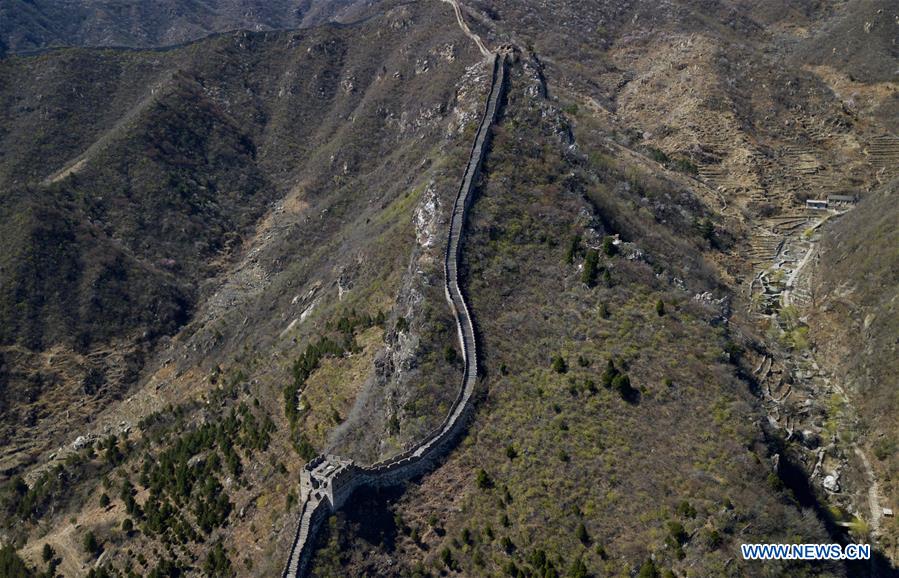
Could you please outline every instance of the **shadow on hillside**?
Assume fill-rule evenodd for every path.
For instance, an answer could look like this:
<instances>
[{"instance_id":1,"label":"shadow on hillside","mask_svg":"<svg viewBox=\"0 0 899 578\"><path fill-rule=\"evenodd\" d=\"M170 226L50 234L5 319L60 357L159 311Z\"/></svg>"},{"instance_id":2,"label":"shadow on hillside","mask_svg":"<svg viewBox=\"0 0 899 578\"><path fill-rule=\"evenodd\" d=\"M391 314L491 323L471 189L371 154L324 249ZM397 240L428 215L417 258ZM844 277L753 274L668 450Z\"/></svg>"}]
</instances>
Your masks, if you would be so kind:
<instances>
[{"instance_id":1,"label":"shadow on hillside","mask_svg":"<svg viewBox=\"0 0 899 578\"><path fill-rule=\"evenodd\" d=\"M793 461L780 444L781 457L778 470L778 474L782 482L791 492L800 506L812 509L823 524L829 536L834 542L844 545L854 542L847 529L839 525L831 512L817 497L804 469ZM870 560L860 561L844 561L844 567L848 576L857 577L899 577L899 568L894 567L885 555L872 547Z\"/></svg>"},{"instance_id":2,"label":"shadow on hillside","mask_svg":"<svg viewBox=\"0 0 899 578\"><path fill-rule=\"evenodd\" d=\"M354 537L365 541L388 552L394 552L398 535L403 529L398 526L393 514L390 509L390 505L395 502L403 495L405 489L402 485L378 490L368 487L363 487L357 490L341 510L347 523L351 526Z\"/></svg>"}]
</instances>

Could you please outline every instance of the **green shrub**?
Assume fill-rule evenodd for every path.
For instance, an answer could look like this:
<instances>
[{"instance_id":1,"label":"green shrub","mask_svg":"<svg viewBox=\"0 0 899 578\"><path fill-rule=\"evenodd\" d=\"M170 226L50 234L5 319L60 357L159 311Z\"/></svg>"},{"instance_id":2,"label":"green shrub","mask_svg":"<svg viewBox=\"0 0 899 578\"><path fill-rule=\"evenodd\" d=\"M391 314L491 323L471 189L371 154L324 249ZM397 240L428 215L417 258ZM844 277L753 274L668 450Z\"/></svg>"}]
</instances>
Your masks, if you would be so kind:
<instances>
[{"instance_id":1,"label":"green shrub","mask_svg":"<svg viewBox=\"0 0 899 578\"><path fill-rule=\"evenodd\" d=\"M638 392L631 386L630 377L626 374L619 374L612 380L612 388L617 391L622 398L628 402L632 402L636 401L637 394Z\"/></svg>"},{"instance_id":2,"label":"green shrub","mask_svg":"<svg viewBox=\"0 0 899 578\"><path fill-rule=\"evenodd\" d=\"M659 163L664 164L668 163L669 159L668 155L663 151L657 148L653 147L648 147L648 152L651 158L655 161Z\"/></svg>"},{"instance_id":3,"label":"green shrub","mask_svg":"<svg viewBox=\"0 0 899 578\"><path fill-rule=\"evenodd\" d=\"M647 559L641 567L638 574L638 578L660 578L660 574L656 566L654 561L651 559Z\"/></svg>"},{"instance_id":4,"label":"green shrub","mask_svg":"<svg viewBox=\"0 0 899 578\"><path fill-rule=\"evenodd\" d=\"M85 552L91 555L97 555L100 550L100 545L95 535L92 531L88 531L88 533L84 536L82 544Z\"/></svg>"},{"instance_id":5,"label":"green shrub","mask_svg":"<svg viewBox=\"0 0 899 578\"><path fill-rule=\"evenodd\" d=\"M582 282L589 287L593 288L596 284L599 267L599 256L597 250L591 249L587 251L584 261L584 264L582 272Z\"/></svg>"},{"instance_id":6,"label":"green shrub","mask_svg":"<svg viewBox=\"0 0 899 578\"><path fill-rule=\"evenodd\" d=\"M620 374L614 364L613 360L609 359L607 362L607 365L601 377L601 382L603 386L607 389L611 389L613 384L614 379Z\"/></svg>"},{"instance_id":7,"label":"green shrub","mask_svg":"<svg viewBox=\"0 0 899 578\"><path fill-rule=\"evenodd\" d=\"M722 537L719 532L715 529L713 529L704 531L704 540L707 547L711 550L716 550L721 547L723 541Z\"/></svg>"},{"instance_id":8,"label":"green shrub","mask_svg":"<svg viewBox=\"0 0 899 578\"><path fill-rule=\"evenodd\" d=\"M682 517L691 519L696 517L697 513L696 509L687 501L683 500L678 504L677 509L677 513Z\"/></svg>"},{"instance_id":9,"label":"green shrub","mask_svg":"<svg viewBox=\"0 0 899 578\"><path fill-rule=\"evenodd\" d=\"M582 543L586 545L590 542L590 537L584 524L581 522L578 527L576 531L576 536L578 540Z\"/></svg>"},{"instance_id":10,"label":"green shrub","mask_svg":"<svg viewBox=\"0 0 899 578\"><path fill-rule=\"evenodd\" d=\"M314 447L303 432L301 433L295 444L295 448L298 454L303 460L308 461L315 457L317 453Z\"/></svg>"},{"instance_id":11,"label":"green shrub","mask_svg":"<svg viewBox=\"0 0 899 578\"><path fill-rule=\"evenodd\" d=\"M552 370L559 374L563 374L568 371L568 367L567 363L561 355L557 355L553 357L551 366Z\"/></svg>"},{"instance_id":12,"label":"green shrub","mask_svg":"<svg viewBox=\"0 0 899 578\"><path fill-rule=\"evenodd\" d=\"M617 247L614 243L614 237L610 236L605 236L602 243L602 250L605 255L609 257L614 256L617 252Z\"/></svg>"},{"instance_id":13,"label":"green shrub","mask_svg":"<svg viewBox=\"0 0 899 578\"><path fill-rule=\"evenodd\" d=\"M211 577L224 577L233 576L234 574L230 560L221 542L217 542L207 556L203 568L204 572Z\"/></svg>"},{"instance_id":14,"label":"green shrub","mask_svg":"<svg viewBox=\"0 0 899 578\"><path fill-rule=\"evenodd\" d=\"M471 531L468 527L464 527L460 535L460 539L463 544L472 545L473 543L472 535Z\"/></svg>"},{"instance_id":15,"label":"green shrub","mask_svg":"<svg viewBox=\"0 0 899 578\"><path fill-rule=\"evenodd\" d=\"M24 562L18 555L14 547L10 544L7 544L0 549L0 576L7 578L31 578L32 572Z\"/></svg>"},{"instance_id":16,"label":"green shrub","mask_svg":"<svg viewBox=\"0 0 899 578\"><path fill-rule=\"evenodd\" d=\"M457 353L455 349L451 345L447 345L444 350L444 359L446 362L451 364L455 362L457 358Z\"/></svg>"},{"instance_id":17,"label":"green shrub","mask_svg":"<svg viewBox=\"0 0 899 578\"><path fill-rule=\"evenodd\" d=\"M684 527L679 521L669 521L667 525L669 536L670 544L681 546L687 542L688 536Z\"/></svg>"},{"instance_id":18,"label":"green shrub","mask_svg":"<svg viewBox=\"0 0 899 578\"><path fill-rule=\"evenodd\" d=\"M887 460L890 456L895 454L897 449L897 445L894 440L885 437L876 441L873 445L873 452L876 458L881 461Z\"/></svg>"},{"instance_id":19,"label":"green shrub","mask_svg":"<svg viewBox=\"0 0 899 578\"><path fill-rule=\"evenodd\" d=\"M715 239L715 227L711 219L706 217L696 222L696 228L701 237L711 243L713 243Z\"/></svg>"},{"instance_id":20,"label":"green shrub","mask_svg":"<svg viewBox=\"0 0 899 578\"><path fill-rule=\"evenodd\" d=\"M578 557L578 558L574 560L571 567L568 572L568 576L571 578L587 578L589 574L586 566L582 558Z\"/></svg>"},{"instance_id":21,"label":"green shrub","mask_svg":"<svg viewBox=\"0 0 899 578\"><path fill-rule=\"evenodd\" d=\"M610 315L610 311L608 306L606 302L601 302L598 307L600 317L604 319L608 319Z\"/></svg>"},{"instance_id":22,"label":"green shrub","mask_svg":"<svg viewBox=\"0 0 899 578\"><path fill-rule=\"evenodd\" d=\"M696 175L699 171L697 165L688 159L682 158L678 158L673 161L673 168L678 171L684 173L692 175Z\"/></svg>"},{"instance_id":23,"label":"green shrub","mask_svg":"<svg viewBox=\"0 0 899 578\"><path fill-rule=\"evenodd\" d=\"M451 550L447 547L442 549L440 555L441 561L448 567L450 567L452 562L452 554Z\"/></svg>"},{"instance_id":24,"label":"green shrub","mask_svg":"<svg viewBox=\"0 0 899 578\"><path fill-rule=\"evenodd\" d=\"M781 479L778 475L772 472L768 474L767 479L768 484L773 490L778 491L782 490L784 487L783 481Z\"/></svg>"},{"instance_id":25,"label":"green shrub","mask_svg":"<svg viewBox=\"0 0 899 578\"><path fill-rule=\"evenodd\" d=\"M481 489L488 489L493 487L493 481L489 475L484 469L480 469L477 473L476 478L476 482L477 486Z\"/></svg>"},{"instance_id":26,"label":"green shrub","mask_svg":"<svg viewBox=\"0 0 899 578\"><path fill-rule=\"evenodd\" d=\"M566 252L565 259L566 264L573 264L575 257L581 253L581 238L580 234L576 234L572 236L569 242L568 248Z\"/></svg>"}]
</instances>

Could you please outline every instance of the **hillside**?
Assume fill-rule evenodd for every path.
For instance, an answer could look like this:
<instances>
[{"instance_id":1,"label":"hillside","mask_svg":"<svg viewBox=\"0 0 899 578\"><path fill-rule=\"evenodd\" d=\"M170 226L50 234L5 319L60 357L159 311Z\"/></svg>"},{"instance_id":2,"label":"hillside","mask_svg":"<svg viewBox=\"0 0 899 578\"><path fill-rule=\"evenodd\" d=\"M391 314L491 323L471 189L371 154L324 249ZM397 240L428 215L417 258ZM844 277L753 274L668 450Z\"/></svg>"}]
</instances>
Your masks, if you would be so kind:
<instances>
[{"instance_id":1,"label":"hillside","mask_svg":"<svg viewBox=\"0 0 899 578\"><path fill-rule=\"evenodd\" d=\"M351 18L364 3L353 0L338 0L290 2L283 0L265 2L250 0L215 0L211 2L187 2L172 0L150 4L138 1L81 0L72 2L11 0L0 5L0 43L13 53L63 46L106 46L155 47L179 44L217 33L241 29L260 31L310 26L342 18Z\"/></svg>"},{"instance_id":2,"label":"hillside","mask_svg":"<svg viewBox=\"0 0 899 578\"><path fill-rule=\"evenodd\" d=\"M896 8L884 0L757 2L508 0L257 3L248 1L137 3L12 1L0 13L0 191L0 567L68 576L267 576L281 573L300 538L310 495L322 506L309 551L314 576L887 576L896 571L899 529L883 508L898 510L895 422L896 180L899 163ZM872 562L748 562L738 552L743 542L871 543ZM331 488L306 480L310 460L335 477L413 455L423 466L407 476L369 478L343 507L330 511ZM472 418L438 453L417 455L452 412ZM467 213L454 204L473 181Z\"/></svg>"},{"instance_id":3,"label":"hillside","mask_svg":"<svg viewBox=\"0 0 899 578\"><path fill-rule=\"evenodd\" d=\"M771 459L760 431L752 426L760 411L729 357L740 348L719 317L728 314L726 301L704 301L693 296L719 290L718 279L698 255L705 241L690 229L692 220L702 215L701 203L673 183L638 173L626 181L623 166L594 152L593 161L567 147L565 122L551 105L530 97L540 85L532 63L525 63L513 78L504 120L498 127L465 249L469 292L483 334L485 396L466 442L440 469L395 502L387 495L388 513L374 524L370 517L383 506L375 495L347 507L324 540L315 574L336 577L348 565L353 575L463 574L468 576L574 572L579 565L599 575L629 575L651 562L660 572L693 570L702 576L725 572L735 544L747 541L785 541L792 535L811 541L827 539L814 517L802 512L766 465ZM651 213L630 212L640 194L661 200L676 195L685 213L661 224ZM604 252L602 240L618 234L625 242ZM793 575L810 570L799 565L775 570ZM599 252L599 264L591 275L588 262ZM583 139L580 150L595 150L596 143ZM733 571L739 573L749 568L738 562ZM678 283L690 272L688 286ZM838 573L837 567L816 570Z\"/></svg>"},{"instance_id":4,"label":"hillside","mask_svg":"<svg viewBox=\"0 0 899 578\"><path fill-rule=\"evenodd\" d=\"M302 462L285 456L327 447L332 428L349 417L358 392L370 388L367 419L387 431L388 418L412 398L418 407L391 440L384 436L355 443L361 455L387 454L443 417L436 408L456 394L450 389L432 389L424 379L454 374L441 362L450 338L445 311L428 305L443 297L436 280L442 249L438 229L453 189L451 176L466 154L466 129L481 98L473 54L446 5L437 5L388 9L356 28L325 27L299 33L238 33L163 52L64 50L2 61L4 114L4 242L16 250L4 252L2 376L6 536L24 540L40 524L54 524L50 542L65 555L62 568L76 576L85 561L78 546L84 532L63 520L82 518L104 540L123 540L116 530L126 511L96 506L97 484L118 487L125 476L137 483L143 457L170 450L182 426L227 417L231 408L253 407L253 428L278 423L273 441L242 447L243 476L223 478L236 512L251 508L243 530L218 531L233 550L264 537L247 531L251 524L282 515L285 483ZM314 341L336 339L347 355L316 360L317 373L305 381L296 362ZM110 436L129 436L127 461L73 444L78 436ZM30 505L18 510L14 478L22 473L33 487ZM147 532L131 547L146 552L168 541ZM259 458L265 469L245 461L260 448L279 459ZM37 96L56 83L69 87L45 100ZM109 107L97 107L99 93L120 95ZM65 471L66 487L43 485L58 474ZM107 562L128 557L111 544ZM224 404L203 408L210 395ZM279 565L272 551L259 559ZM53 118L68 118L65 131Z\"/></svg>"},{"instance_id":5,"label":"hillside","mask_svg":"<svg viewBox=\"0 0 899 578\"><path fill-rule=\"evenodd\" d=\"M792 431L804 422L784 424L765 395L772 370L761 384L756 369L771 356L782 374L805 379L793 351L783 349L768 315L757 315L746 297L755 275L778 262L767 244L796 223L815 221L802 211L802 201L848 190L863 195L895 171L893 139L896 85L883 75L848 80L805 55L808 37L827 46L854 32L837 26L854 8L831 11L800 3L786 11L774 4L732 5L597 3L587 12L574 3L554 3L552 19L535 2L472 2L466 13L476 31L496 43L511 40L535 54L524 75L538 78L512 92L488 165L481 198L473 208L468 290L484 336L486 398L465 447L440 470L403 495L365 496L337 517L321 544L318 575L337 575L346 564L361 574L396 575L458 572L468 575L545 571L541 550L560 574L580 564L601 576L633 573L650 557L660 571L724 573L718 545L752 540L733 534L715 501L738 504L738 480L746 480L751 502L773 500L772 505L750 510L775 517L741 524L758 532L754 539L777 541L777 528L845 540L838 524L852 525L852 540L870 541L867 497L870 485L850 449L837 444L833 459ZM603 236L614 233L633 245L632 258L600 260L598 275L610 274L592 291L584 291L582 271L563 268L571 238L583 238L583 251L599 250ZM816 431L842 420L840 435L852 438L851 421L833 413L828 395L810 385L811 401L795 382L797 412L805 408ZM711 468L728 489L726 498L709 488L676 491L693 466L698 452L717 465ZM627 370L641 403L631 405L599 386L609 360ZM658 319L652 307L659 301L679 312L694 298L722 309ZM871 41L863 49L870 66L889 66L893 47ZM756 449L739 429L703 433L702 426L770 423L776 427L758 427ZM778 480L766 487L766 467L737 474L738 462L769 463L788 489L784 498ZM690 494L711 500L705 511L685 519L678 506ZM893 26L891 7L862 5L881 31ZM838 497L823 487L824 471L846 462ZM865 573L871 568L782 568L771 572ZM691 538L672 552L670 524L686 524ZM728 434L751 451L735 463L712 456L740 456L727 446ZM716 369L702 352L718 351L729 362ZM749 565L731 567L735 576L762 571ZM880 543L888 556L896 556L887 532ZM558 376L552 368L559 355L569 368ZM662 470L665 488L651 486ZM372 525L371 517L386 508L388 513ZM704 384L698 392L677 384ZM493 483L479 484L482 469ZM642 274L630 262L647 262ZM527 117L528 106L542 110Z\"/></svg>"},{"instance_id":6,"label":"hillside","mask_svg":"<svg viewBox=\"0 0 899 578\"><path fill-rule=\"evenodd\" d=\"M831 225L811 275L816 286L815 307L810 314L810 334L822 360L848 391L861 419L856 432L872 458L885 508L899 501L897 446L899 435L893 409L897 407L896 377L899 373L896 336L899 332L896 310L899 303L899 260L895 202L897 185L895 181L875 192L859 208ZM884 518L883 529L887 542L896 547L899 529L894 520Z\"/></svg>"}]
</instances>

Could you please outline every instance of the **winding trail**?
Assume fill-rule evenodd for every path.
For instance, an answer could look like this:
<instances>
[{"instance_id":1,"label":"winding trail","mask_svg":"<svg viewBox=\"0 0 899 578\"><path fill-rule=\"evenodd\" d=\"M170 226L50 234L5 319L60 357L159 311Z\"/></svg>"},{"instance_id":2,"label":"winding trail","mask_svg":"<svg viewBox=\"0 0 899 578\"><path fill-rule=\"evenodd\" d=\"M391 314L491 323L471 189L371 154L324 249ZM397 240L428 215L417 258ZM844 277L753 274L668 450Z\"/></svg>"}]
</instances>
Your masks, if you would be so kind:
<instances>
[{"instance_id":1,"label":"winding trail","mask_svg":"<svg viewBox=\"0 0 899 578\"><path fill-rule=\"evenodd\" d=\"M814 242L810 242L807 250L800 261L787 278L784 289L781 295L782 306L785 307L792 305L792 291L805 268L817 250ZM825 224L831 218L829 214L813 225L809 230L813 233Z\"/></svg>"},{"instance_id":2,"label":"winding trail","mask_svg":"<svg viewBox=\"0 0 899 578\"><path fill-rule=\"evenodd\" d=\"M441 0L444 2L451 4L454 10L457 21L462 30L478 47L481 53L487 58L491 57L493 54L486 46L478 34L473 33L465 21L458 0Z\"/></svg>"},{"instance_id":3,"label":"winding trail","mask_svg":"<svg viewBox=\"0 0 899 578\"><path fill-rule=\"evenodd\" d=\"M853 449L856 455L862 463L864 468L866 477L868 481L868 488L867 495L870 514L869 526L875 535L879 530L883 510L879 496L879 486L872 466L867 456L861 448L855 443L852 443Z\"/></svg>"},{"instance_id":4,"label":"winding trail","mask_svg":"<svg viewBox=\"0 0 899 578\"><path fill-rule=\"evenodd\" d=\"M808 263L816 250L814 245L810 245L802 258L794 270L790 274L786 281L784 289L781 295L782 305L784 307L789 307L792 303L792 292L797 280L805 267Z\"/></svg>"}]
</instances>

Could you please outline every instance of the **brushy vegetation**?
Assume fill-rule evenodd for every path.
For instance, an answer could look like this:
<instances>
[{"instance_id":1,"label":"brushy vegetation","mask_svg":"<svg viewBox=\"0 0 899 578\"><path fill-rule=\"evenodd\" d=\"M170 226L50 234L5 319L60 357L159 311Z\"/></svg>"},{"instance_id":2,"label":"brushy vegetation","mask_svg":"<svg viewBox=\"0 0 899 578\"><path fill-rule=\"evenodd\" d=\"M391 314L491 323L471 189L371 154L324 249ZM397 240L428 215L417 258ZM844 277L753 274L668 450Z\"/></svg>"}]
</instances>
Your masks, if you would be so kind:
<instances>
[{"instance_id":1,"label":"brushy vegetation","mask_svg":"<svg viewBox=\"0 0 899 578\"><path fill-rule=\"evenodd\" d=\"M792 316L793 330L789 334L790 344L814 345L817 351L816 359L835 375L844 376L843 386L862 420L862 443L866 445L877 476L882 499L896 510L899 503L899 425L895 410L899 405L899 391L895 386L895 376L899 374L899 357L895 353L895 336L899 334L899 316L895 311L899 286L899 232L895 224L899 213L895 201L898 185L894 181L870 194L857 208L829 225L821 249L819 264L815 271L817 308L810 312L809 327ZM882 544L899 544L899 517L882 519ZM827 412L838 420L845 400L832 400ZM853 279L851 298L846 298L846 282ZM836 424L828 422L828 430L838 431Z\"/></svg>"},{"instance_id":2,"label":"brushy vegetation","mask_svg":"<svg viewBox=\"0 0 899 578\"><path fill-rule=\"evenodd\" d=\"M292 370L293 381L283 388L284 410L293 434L294 446L301 458L308 461L315 456L316 451L309 439L299 426L299 421L302 415L298 405L298 397L304 386L306 381L319 367L322 360L327 357L340 357L347 353L358 352L360 348L356 341L356 333L377 325L384 327L385 317L381 311L374 316L367 314L357 314L355 310L343 315L333 324L329 323L327 328L333 335L326 335L307 345L302 355L293 363Z\"/></svg>"},{"instance_id":3,"label":"brushy vegetation","mask_svg":"<svg viewBox=\"0 0 899 578\"><path fill-rule=\"evenodd\" d=\"M390 574L432 575L456 571L464 575L571 576L699 572L704 575L725 572L740 541L785 541L797 535L823 540L824 532L814 519L804 518L786 495L765 485L767 452L751 424L756 416L747 384L739 380L725 353L729 345L728 332L711 324L714 313L666 281L694 265L696 251L683 251L674 234L692 229L689 216L663 226L650 216L632 212L628 197L665 184L649 181L637 189L614 167L599 171L559 152L549 117L513 88L504 122L496 131L483 191L474 204L464 255L468 291L481 333L489 395L480 407L468 439L442 469L411 490L391 509L409 530L383 537L395 546L389 557L406 565ZM589 260L606 271L611 282L588 286L577 266L590 243L599 246L612 235L641 240L642 259L624 259L611 250L597 250ZM367 540L331 537L343 542L338 561L359 573L379 573L388 567L385 560L361 559L360 551L370 552ZM806 572L808 566L783 564L785 572ZM713 280L694 275L690 282L700 287ZM333 559L319 562L322 573L334 568ZM715 419L697 408L718 408Z\"/></svg>"},{"instance_id":4,"label":"brushy vegetation","mask_svg":"<svg viewBox=\"0 0 899 578\"><path fill-rule=\"evenodd\" d=\"M455 134L457 101L467 108L477 95L458 96L457 85L477 49L463 39L450 7L437 3L406 6L351 26L287 32L227 34L168 51L68 50L0 61L0 183L3 211L0 240L8 249L0 254L0 390L0 441L23 452L3 467L30 469L32 461L94 429L85 419L131 397L145 359L172 344L157 365L167 377L148 386L153 403L136 394L127 415L161 401L175 405L144 421L130 446L103 436L73 462L30 488L3 488L2 524L15 527L15 543L31 554L36 539L76 549L83 560L65 560L66 569L86 562L79 533L58 535L70 523L92 531L106 552L96 575L200 573L205 563L226 574L223 550L235 573L277 574L287 520L296 506L295 473L302 461L290 448L312 456L346 413L369 371L393 327L339 327L340 313L354 309L409 317L404 336L438 334L407 385L421 394L379 401L395 404L393 448L445 417L440 406L456 389L433 389L430 379L445 370L454 333L442 296L432 324L396 298L409 276L410 256L423 251L416 238L416 210L432 186L440 191L439 209L460 164L443 165L446 155L466 154L470 142ZM242 402L269 437L267 450L254 450L233 436L232 408L242 424ZM314 405L290 425L282 395L297 379L315 389ZM318 401L331 394L320 382L349 366L357 379L332 406ZM40 368L43 352L55 347L53 374ZM167 340L190 319L198 321L177 339ZM226 375L239 364L243 375L234 381ZM360 444L380 448L371 434ZM417 59L429 54L424 71Z\"/></svg>"},{"instance_id":5,"label":"brushy vegetation","mask_svg":"<svg viewBox=\"0 0 899 578\"><path fill-rule=\"evenodd\" d=\"M10 544L5 544L0 550L0 576L7 578L32 578L34 575L31 570L18 555L14 547Z\"/></svg>"}]
</instances>

